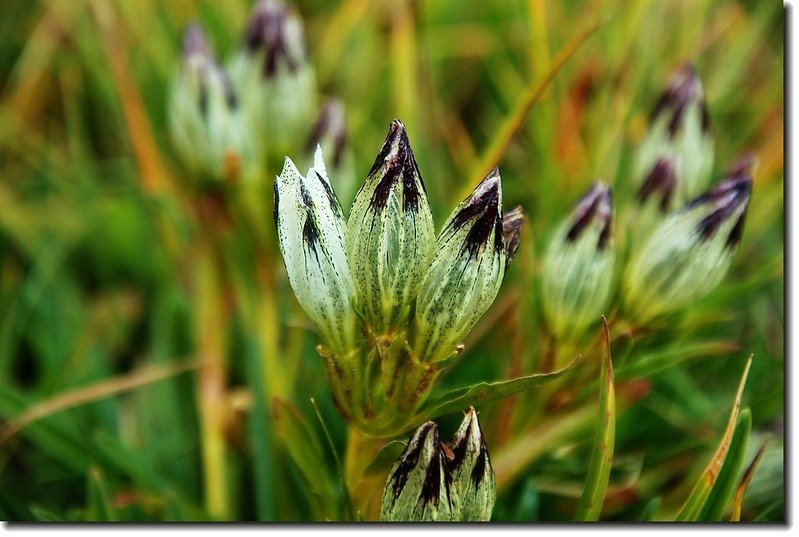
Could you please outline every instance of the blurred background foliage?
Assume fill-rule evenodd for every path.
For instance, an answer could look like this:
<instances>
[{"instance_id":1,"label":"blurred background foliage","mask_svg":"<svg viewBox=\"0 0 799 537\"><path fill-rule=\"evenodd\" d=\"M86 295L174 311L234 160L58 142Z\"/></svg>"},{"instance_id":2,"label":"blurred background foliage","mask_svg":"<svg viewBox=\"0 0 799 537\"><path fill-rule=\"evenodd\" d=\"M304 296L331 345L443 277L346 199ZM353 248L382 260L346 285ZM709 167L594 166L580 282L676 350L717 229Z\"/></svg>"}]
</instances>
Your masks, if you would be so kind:
<instances>
[{"instance_id":1,"label":"blurred background foliage","mask_svg":"<svg viewBox=\"0 0 799 537\"><path fill-rule=\"evenodd\" d=\"M281 163L269 162L260 190L240 188L234 205L214 191L195 189L174 154L167 130L167 92L180 57L181 35L188 22L200 21L221 59L240 48L251 2L187 0L4 0L0 6L0 518L11 520L308 520L357 518L358 496L381 490L387 470L366 471L363 488L343 486L338 462L347 450L346 426L332 405L313 330L291 294L274 241L270 188ZM438 226L475 181L503 126L517 119L520 127L500 159L506 207L522 204L528 217L519 252L495 303L467 340L466 350L440 384L449 387L549 370L537 292L538 263L556 224L597 177L613 186L619 241L625 241L624 207L631 205L637 188L629 174L635 147L645 133L648 114L670 73L684 61L693 62L704 84L716 143L716 177L742 152L752 151L759 159L744 237L732 270L720 287L658 330L633 336L633 328L616 323L612 339L618 408L615 455L603 520L672 519L720 438L747 355L755 355L743 401L752 411L753 431L747 462L767 438L766 451L743 501L742 520L784 520L783 433L784 388L783 13L781 3L729 0L548 1L544 0L343 0L294 2L305 22L308 51L322 95L341 98L358 182L366 176L392 118L405 122ZM516 521L570 520L582 490L593 432L598 357L587 344L583 366L570 380L478 408L497 476L499 494L493 520ZM569 57L525 116L519 104L575 38L599 24ZM446 437L456 428L460 415L440 421ZM201 255L209 242L223 242L219 255ZM353 192L340 192L345 211ZM257 207L242 218L235 207Z\"/></svg>"}]
</instances>

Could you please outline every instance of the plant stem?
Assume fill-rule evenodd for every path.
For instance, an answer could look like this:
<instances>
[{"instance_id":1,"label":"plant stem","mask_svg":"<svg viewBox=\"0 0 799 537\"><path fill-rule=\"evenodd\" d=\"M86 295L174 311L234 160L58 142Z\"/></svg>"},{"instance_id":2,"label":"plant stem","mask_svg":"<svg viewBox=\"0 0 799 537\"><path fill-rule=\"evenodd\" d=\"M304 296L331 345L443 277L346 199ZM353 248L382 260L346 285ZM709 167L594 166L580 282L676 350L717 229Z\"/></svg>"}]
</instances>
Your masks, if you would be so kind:
<instances>
[{"instance_id":1,"label":"plant stem","mask_svg":"<svg viewBox=\"0 0 799 537\"><path fill-rule=\"evenodd\" d=\"M378 515L382 488L385 479L383 475L373 476L365 475L365 471L368 466L376 457L383 445L384 441L366 436L351 425L348 429L346 451L344 461L344 475L356 516L361 516L367 520L376 520Z\"/></svg>"},{"instance_id":2,"label":"plant stem","mask_svg":"<svg viewBox=\"0 0 799 537\"><path fill-rule=\"evenodd\" d=\"M226 444L224 436L225 385L224 340L227 323L213 250L207 242L202 241L197 266L197 285L196 289L198 304L195 331L198 342L198 351L203 365L198 374L198 389L205 500L205 507L213 518L226 519L231 516L225 470Z\"/></svg>"}]
</instances>

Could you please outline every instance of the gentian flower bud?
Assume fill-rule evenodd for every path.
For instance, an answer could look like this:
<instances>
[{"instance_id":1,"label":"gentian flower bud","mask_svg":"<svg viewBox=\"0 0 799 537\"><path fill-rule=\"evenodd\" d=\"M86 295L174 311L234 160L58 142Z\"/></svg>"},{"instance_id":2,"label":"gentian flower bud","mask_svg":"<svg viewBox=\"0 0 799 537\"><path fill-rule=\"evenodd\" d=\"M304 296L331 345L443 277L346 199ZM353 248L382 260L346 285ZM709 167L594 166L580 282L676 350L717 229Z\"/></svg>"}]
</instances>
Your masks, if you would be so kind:
<instances>
[{"instance_id":1,"label":"gentian flower bud","mask_svg":"<svg viewBox=\"0 0 799 537\"><path fill-rule=\"evenodd\" d=\"M446 457L440 443L438 428L434 422L429 421L418 428L409 441L405 450L397 462L393 465L383 492L380 514L380 520L392 522L446 521L458 520L460 509L457 493L448 470Z\"/></svg>"},{"instance_id":2,"label":"gentian flower bud","mask_svg":"<svg viewBox=\"0 0 799 537\"><path fill-rule=\"evenodd\" d=\"M301 306L317 326L332 349L343 357L355 346L355 316L352 304L354 289L345 251L343 215L329 182L320 150L317 150L315 162L304 178L290 159L286 158L282 174L276 178L274 193L274 211L279 243L290 283Z\"/></svg>"},{"instance_id":3,"label":"gentian flower bud","mask_svg":"<svg viewBox=\"0 0 799 537\"><path fill-rule=\"evenodd\" d=\"M499 171L495 168L456 209L450 216L438 238L434 258L422 282L416 303L416 355L429 362L445 359L455 353L457 346L492 303L498 291L504 275L506 259L501 210L502 196Z\"/></svg>"},{"instance_id":4,"label":"gentian flower bud","mask_svg":"<svg viewBox=\"0 0 799 537\"><path fill-rule=\"evenodd\" d=\"M305 152L310 155L318 145L322 147L322 153L326 156L331 169L331 175L335 181L335 189L342 206L350 207L354 191L355 175L353 155L347 140L344 104L339 99L331 98L325 102L320 111L316 121L306 142Z\"/></svg>"},{"instance_id":5,"label":"gentian flower bud","mask_svg":"<svg viewBox=\"0 0 799 537\"><path fill-rule=\"evenodd\" d=\"M191 173L216 179L238 179L243 167L249 166L253 159L248 135L236 95L225 71L216 63L208 43L199 26L193 25L186 29L184 36L182 64L175 78L170 96L169 117L170 133L178 154Z\"/></svg>"},{"instance_id":6,"label":"gentian flower bud","mask_svg":"<svg viewBox=\"0 0 799 537\"><path fill-rule=\"evenodd\" d=\"M496 498L496 488L494 475L485 440L482 434L474 408L470 408L454 437L451 446L451 450L454 456L449 465L453 480L460 502L461 508L459 520L466 521L489 521L492 513Z\"/></svg>"},{"instance_id":7,"label":"gentian flower bud","mask_svg":"<svg viewBox=\"0 0 799 537\"><path fill-rule=\"evenodd\" d=\"M635 176L639 178L641 189L646 189L645 184L651 177L665 171L657 168L659 161L667 161L674 177L673 194L669 196L669 203L681 204L694 197L705 188L710 178L713 164L713 141L709 131L709 116L701 83L693 66L686 64L673 75L667 88L663 91L654 108L650 120L650 129L638 150Z\"/></svg>"},{"instance_id":8,"label":"gentian flower bud","mask_svg":"<svg viewBox=\"0 0 799 537\"><path fill-rule=\"evenodd\" d=\"M557 229L544 259L542 278L542 297L544 312L550 329L557 338L572 340L578 339L592 323L597 322L607 306L610 295L615 257L613 230L613 207L610 187L596 182L580 200L570 216Z\"/></svg>"},{"instance_id":9,"label":"gentian flower bud","mask_svg":"<svg viewBox=\"0 0 799 537\"><path fill-rule=\"evenodd\" d=\"M634 254L624 278L624 295L627 313L637 321L644 322L679 309L705 296L720 283L731 264L734 252L741 238L746 213L751 193L753 160L747 157L734 165L723 180L713 189L695 199L678 212L666 217L639 249Z\"/></svg>"},{"instance_id":10,"label":"gentian flower bud","mask_svg":"<svg viewBox=\"0 0 799 537\"><path fill-rule=\"evenodd\" d=\"M429 265L435 243L434 225L424 186L403 124L396 119L391 124L387 137L362 187L355 198L347 226L347 252L363 315L373 334L382 334L406 319L416 297L420 282Z\"/></svg>"},{"instance_id":11,"label":"gentian flower bud","mask_svg":"<svg viewBox=\"0 0 799 537\"><path fill-rule=\"evenodd\" d=\"M253 7L242 50L233 59L229 68L232 79L239 92L244 110L254 132L258 134L268 155L276 156L288 153L303 141L307 132L307 126L312 122L316 104L316 84L314 72L306 58L303 26L299 17L281 0L260 0Z\"/></svg>"}]
</instances>

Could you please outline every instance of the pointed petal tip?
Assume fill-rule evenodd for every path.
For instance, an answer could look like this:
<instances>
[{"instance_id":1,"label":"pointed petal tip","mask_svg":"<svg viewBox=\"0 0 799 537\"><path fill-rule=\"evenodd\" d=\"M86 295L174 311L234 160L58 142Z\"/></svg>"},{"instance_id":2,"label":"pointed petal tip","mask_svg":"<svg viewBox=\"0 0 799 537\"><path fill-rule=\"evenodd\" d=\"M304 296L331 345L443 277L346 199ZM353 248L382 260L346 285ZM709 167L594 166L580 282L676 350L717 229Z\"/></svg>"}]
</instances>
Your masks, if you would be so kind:
<instances>
[{"instance_id":1,"label":"pointed petal tip","mask_svg":"<svg viewBox=\"0 0 799 537\"><path fill-rule=\"evenodd\" d=\"M481 199L495 192L501 192L501 178L499 169L495 167L481 181L474 190L470 196L473 199Z\"/></svg>"},{"instance_id":2,"label":"pointed petal tip","mask_svg":"<svg viewBox=\"0 0 799 537\"><path fill-rule=\"evenodd\" d=\"M312 168L316 170L322 177L327 178L326 166L324 161L324 157L322 149L321 144L317 143L314 151L313 164Z\"/></svg>"},{"instance_id":3,"label":"pointed petal tip","mask_svg":"<svg viewBox=\"0 0 799 537\"><path fill-rule=\"evenodd\" d=\"M211 56L211 50L206 36L202 28L198 22L194 21L185 28L183 38L183 52L185 57L196 55Z\"/></svg>"},{"instance_id":4,"label":"pointed petal tip","mask_svg":"<svg viewBox=\"0 0 799 537\"><path fill-rule=\"evenodd\" d=\"M730 167L727 175L731 177L745 177L751 179L753 177L758 165L759 161L756 154L753 152L746 152L739 156Z\"/></svg>"},{"instance_id":5,"label":"pointed petal tip","mask_svg":"<svg viewBox=\"0 0 799 537\"><path fill-rule=\"evenodd\" d=\"M296 166L290 157L286 156L285 155L283 167L279 177L287 177L293 175L300 176L300 173Z\"/></svg>"}]
</instances>

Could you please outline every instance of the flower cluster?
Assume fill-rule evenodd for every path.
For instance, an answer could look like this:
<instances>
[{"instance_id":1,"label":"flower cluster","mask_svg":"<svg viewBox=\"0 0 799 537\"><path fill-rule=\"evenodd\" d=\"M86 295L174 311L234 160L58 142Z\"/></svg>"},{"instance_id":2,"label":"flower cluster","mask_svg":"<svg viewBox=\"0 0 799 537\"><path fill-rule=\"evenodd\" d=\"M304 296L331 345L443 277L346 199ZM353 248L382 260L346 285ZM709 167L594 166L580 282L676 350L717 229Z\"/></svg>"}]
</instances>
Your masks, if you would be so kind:
<instances>
[{"instance_id":1,"label":"flower cluster","mask_svg":"<svg viewBox=\"0 0 799 537\"><path fill-rule=\"evenodd\" d=\"M431 420L420 426L410 438L405 450L390 471L383 493L379 520L391 522L445 521L490 521L496 497L496 485L487 447L480 428L475 410L470 408L449 445L441 443L437 425Z\"/></svg>"},{"instance_id":2,"label":"flower cluster","mask_svg":"<svg viewBox=\"0 0 799 537\"><path fill-rule=\"evenodd\" d=\"M301 306L317 326L324 342L319 350L325 361L334 398L342 414L369 434L381 434L399 430L428 395L446 360L458 352L466 335L495 299L507 265L516 250L523 218L520 207L503 215L500 173L494 169L452 213L437 238L424 184L403 124L395 119L361 189L357 193L347 222L330 183L320 149L304 177L288 157L275 183L275 220L288 278Z\"/></svg>"},{"instance_id":3,"label":"flower cluster","mask_svg":"<svg viewBox=\"0 0 799 537\"><path fill-rule=\"evenodd\" d=\"M240 47L225 67L219 64L199 24L190 25L185 31L182 62L175 75L170 95L169 122L171 137L179 157L193 177L204 180L255 181L273 163L294 148L305 145L309 150L305 158L311 160L313 150L319 143L332 159L334 170L344 179L349 179L351 172L350 156L345 143L344 109L339 99L329 99L319 110L318 118L313 128L318 99L315 74L306 54L302 20L281 0L260 0L254 6Z\"/></svg>"},{"instance_id":4,"label":"flower cluster","mask_svg":"<svg viewBox=\"0 0 799 537\"><path fill-rule=\"evenodd\" d=\"M620 303L622 314L636 324L647 324L664 315L675 312L709 293L725 276L741 237L752 186L753 158L748 156L735 163L717 185L700 195L710 181L713 158L713 143L709 128L709 116L701 83L692 66L683 66L676 73L654 107L649 131L638 149L634 174L638 184L628 237L629 258L621 276ZM551 333L559 340L577 341L612 303L616 256L613 228L613 209L610 189L598 182L581 198L571 215L562 222L555 233L544 261L541 278L543 310Z\"/></svg>"}]
</instances>

